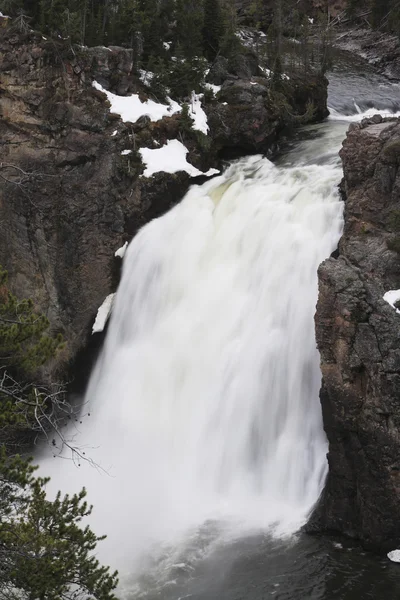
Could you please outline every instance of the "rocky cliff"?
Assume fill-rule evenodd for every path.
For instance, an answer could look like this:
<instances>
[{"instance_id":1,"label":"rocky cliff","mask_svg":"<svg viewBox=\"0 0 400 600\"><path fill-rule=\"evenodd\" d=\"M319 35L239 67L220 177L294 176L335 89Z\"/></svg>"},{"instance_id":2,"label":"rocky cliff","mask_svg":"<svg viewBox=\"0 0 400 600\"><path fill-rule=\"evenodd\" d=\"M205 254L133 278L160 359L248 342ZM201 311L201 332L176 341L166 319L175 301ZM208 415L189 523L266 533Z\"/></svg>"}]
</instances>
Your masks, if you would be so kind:
<instances>
[{"instance_id":1,"label":"rocky cliff","mask_svg":"<svg viewBox=\"0 0 400 600\"><path fill-rule=\"evenodd\" d=\"M147 98L146 89L134 69L132 51L120 48L74 48L66 41L47 40L38 33L18 34L3 28L0 32L0 228L0 264L7 268L12 289L19 296L32 298L36 306L49 317L53 331L63 333L68 344L63 359L71 360L87 340L97 309L107 295L116 289L119 258L114 257L115 251L145 223L166 211L183 196L192 179L184 172L173 174L160 173L150 178L141 177L144 167L137 151L140 147L159 148L170 139L183 138L179 114L154 122L144 116L134 123L124 123L119 115L111 113L106 95L92 86L95 78L105 87L120 95L139 94L143 101ZM315 120L326 115L326 79L312 76L282 84L288 89L273 96L269 83L249 50L232 65L227 61L209 75L210 81L222 86L217 99L211 100L205 105L210 127L207 145L199 136L184 134L190 163L203 170L216 166L225 155L272 151L282 130L288 123L287 114L301 115L312 100L316 109L307 119ZM288 97L281 107L278 101L282 95Z\"/></svg>"},{"instance_id":2,"label":"rocky cliff","mask_svg":"<svg viewBox=\"0 0 400 600\"><path fill-rule=\"evenodd\" d=\"M345 217L344 230L337 254L324 262L319 269L319 297L315 319L317 342L320 353L323 379L321 394L324 423L329 442L329 474L326 487L308 526L309 530L340 532L361 540L364 544L383 550L398 548L400 544L400 313L383 298L386 292L400 289L400 120L384 120L377 116L360 124L351 125L341 151L344 173L342 188L345 201Z\"/></svg>"}]
</instances>

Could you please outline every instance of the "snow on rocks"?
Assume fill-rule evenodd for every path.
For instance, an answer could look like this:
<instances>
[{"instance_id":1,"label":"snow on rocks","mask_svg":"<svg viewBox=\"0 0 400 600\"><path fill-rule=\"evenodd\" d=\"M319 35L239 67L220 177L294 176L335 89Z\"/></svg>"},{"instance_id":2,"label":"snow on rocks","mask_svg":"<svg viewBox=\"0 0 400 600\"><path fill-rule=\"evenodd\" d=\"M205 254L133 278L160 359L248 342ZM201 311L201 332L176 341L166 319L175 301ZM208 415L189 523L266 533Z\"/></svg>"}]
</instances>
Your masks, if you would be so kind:
<instances>
[{"instance_id":1,"label":"snow on rocks","mask_svg":"<svg viewBox=\"0 0 400 600\"><path fill-rule=\"evenodd\" d=\"M271 70L265 67L261 66L259 67L267 77L270 77L272 74Z\"/></svg>"},{"instance_id":2,"label":"snow on rocks","mask_svg":"<svg viewBox=\"0 0 400 600\"><path fill-rule=\"evenodd\" d=\"M190 115L194 122L193 129L198 130L207 135L209 128L206 114L203 109L201 105L201 99L202 95L197 95L192 91L191 102L189 106L189 111Z\"/></svg>"},{"instance_id":3,"label":"snow on rocks","mask_svg":"<svg viewBox=\"0 0 400 600\"><path fill-rule=\"evenodd\" d=\"M145 71L147 70L140 69L139 72L139 77L142 82L147 86L149 86L150 85L152 80L154 77L154 73L150 71Z\"/></svg>"},{"instance_id":4,"label":"snow on rocks","mask_svg":"<svg viewBox=\"0 0 400 600\"><path fill-rule=\"evenodd\" d=\"M144 102L141 101L138 94L134 94L130 96L119 96L103 88L98 82L94 81L93 86L98 90L104 93L111 105L111 111L120 115L123 121L135 123L139 118L146 115L150 117L151 121L157 121L161 119L165 116L170 116L181 111L181 106L176 102L170 99L168 105L164 105L156 102L150 99Z\"/></svg>"},{"instance_id":5,"label":"snow on rocks","mask_svg":"<svg viewBox=\"0 0 400 600\"><path fill-rule=\"evenodd\" d=\"M122 260L124 257L128 246L128 242L125 242L124 245L117 250L114 255L116 257L120 257Z\"/></svg>"},{"instance_id":6,"label":"snow on rocks","mask_svg":"<svg viewBox=\"0 0 400 600\"><path fill-rule=\"evenodd\" d=\"M96 318L92 328L92 334L102 332L104 329L107 321L111 312L114 298L115 294L114 293L107 296L99 308L97 312Z\"/></svg>"},{"instance_id":7,"label":"snow on rocks","mask_svg":"<svg viewBox=\"0 0 400 600\"><path fill-rule=\"evenodd\" d=\"M178 140L168 140L166 144L159 149L139 148L143 163L147 166L142 176L149 177L159 172L175 173L179 171L184 171L192 177L204 175L208 177L220 172L215 169L211 169L205 173L202 172L191 164L187 162L186 156L189 150Z\"/></svg>"},{"instance_id":8,"label":"snow on rocks","mask_svg":"<svg viewBox=\"0 0 400 600\"><path fill-rule=\"evenodd\" d=\"M396 549L388 553L387 556L391 561L396 563L400 563L400 549Z\"/></svg>"},{"instance_id":9,"label":"snow on rocks","mask_svg":"<svg viewBox=\"0 0 400 600\"><path fill-rule=\"evenodd\" d=\"M211 90L214 94L215 96L221 90L222 86L215 85L211 83L205 83L204 86L206 89Z\"/></svg>"},{"instance_id":10,"label":"snow on rocks","mask_svg":"<svg viewBox=\"0 0 400 600\"><path fill-rule=\"evenodd\" d=\"M395 309L398 314L400 314L400 310L394 305L400 300L400 290L390 290L384 294L383 299L394 309Z\"/></svg>"}]
</instances>

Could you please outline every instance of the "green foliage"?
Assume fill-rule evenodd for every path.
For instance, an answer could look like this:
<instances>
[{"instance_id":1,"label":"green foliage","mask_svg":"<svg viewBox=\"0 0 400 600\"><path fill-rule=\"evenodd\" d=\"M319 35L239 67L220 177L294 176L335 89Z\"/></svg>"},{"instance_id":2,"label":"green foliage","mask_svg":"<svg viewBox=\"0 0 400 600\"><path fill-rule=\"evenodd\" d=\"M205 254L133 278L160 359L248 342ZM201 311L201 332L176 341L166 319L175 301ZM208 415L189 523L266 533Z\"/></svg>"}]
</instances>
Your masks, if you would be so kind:
<instances>
[{"instance_id":1,"label":"green foliage","mask_svg":"<svg viewBox=\"0 0 400 600\"><path fill-rule=\"evenodd\" d=\"M0 364L20 374L32 373L54 356L63 343L61 334L54 338L45 334L49 326L49 322L47 318L34 312L32 300L19 300L7 289L7 272L0 268Z\"/></svg>"},{"instance_id":2,"label":"green foliage","mask_svg":"<svg viewBox=\"0 0 400 600\"><path fill-rule=\"evenodd\" d=\"M194 121L190 115L190 112L188 103L183 103L182 108L180 115L179 125L181 133L186 134L191 132L193 127Z\"/></svg>"},{"instance_id":3,"label":"green foliage","mask_svg":"<svg viewBox=\"0 0 400 600\"><path fill-rule=\"evenodd\" d=\"M204 0L204 13L203 38L203 46L204 54L208 60L213 61L219 53L220 49L220 44L224 34L224 25L222 12L219 0Z\"/></svg>"},{"instance_id":4,"label":"green foliage","mask_svg":"<svg viewBox=\"0 0 400 600\"><path fill-rule=\"evenodd\" d=\"M117 584L117 574L100 565L94 554L97 543L104 538L95 535L88 526L82 528L82 520L89 516L92 509L85 501L86 491L82 490L78 495L61 497L60 492L54 501L46 499L45 486L48 480L35 477L31 463L17 455L10 455L7 432L23 424L31 427L35 424L43 428L41 418L45 416L45 422L54 423L47 415L53 411L51 399L36 380L37 370L56 354L62 345L61 337L53 338L46 335L49 323L45 317L34 312L32 302L28 300L19 300L7 289L7 272L0 267L0 425L3 435L0 447L0 597L4 600L76 600L80 598L106 600L114 600L113 591Z\"/></svg>"},{"instance_id":5,"label":"green foliage","mask_svg":"<svg viewBox=\"0 0 400 600\"><path fill-rule=\"evenodd\" d=\"M176 5L176 45L180 48L183 55L187 60L192 61L194 58L202 55L202 29L204 18L202 3L197 0L177 0Z\"/></svg>"},{"instance_id":6,"label":"green foliage","mask_svg":"<svg viewBox=\"0 0 400 600\"><path fill-rule=\"evenodd\" d=\"M242 45L236 33L238 28L237 15L235 8L232 6L228 6L224 12L224 22L223 33L220 44L220 50L222 55L229 59L235 57L243 51Z\"/></svg>"},{"instance_id":7,"label":"green foliage","mask_svg":"<svg viewBox=\"0 0 400 600\"><path fill-rule=\"evenodd\" d=\"M169 90L172 97L177 98L190 96L192 91L199 92L203 82L206 68L206 62L202 59L196 57L189 61L183 58L179 59L179 58L171 64L171 70L167 75L165 83Z\"/></svg>"},{"instance_id":8,"label":"green foliage","mask_svg":"<svg viewBox=\"0 0 400 600\"><path fill-rule=\"evenodd\" d=\"M61 497L59 492L54 502L46 499L45 486L48 480L33 477L34 468L30 464L19 457L7 458L4 448L0 452L0 593L3 597L12 599L17 598L56 600L63 598L72 599L92 597L101 600L114 600L113 592L117 583L117 573L110 573L109 568L102 567L92 553L103 537L97 537L88 526L81 528L81 521L91 514L92 509L85 501L86 491L82 490L78 495Z\"/></svg>"}]
</instances>

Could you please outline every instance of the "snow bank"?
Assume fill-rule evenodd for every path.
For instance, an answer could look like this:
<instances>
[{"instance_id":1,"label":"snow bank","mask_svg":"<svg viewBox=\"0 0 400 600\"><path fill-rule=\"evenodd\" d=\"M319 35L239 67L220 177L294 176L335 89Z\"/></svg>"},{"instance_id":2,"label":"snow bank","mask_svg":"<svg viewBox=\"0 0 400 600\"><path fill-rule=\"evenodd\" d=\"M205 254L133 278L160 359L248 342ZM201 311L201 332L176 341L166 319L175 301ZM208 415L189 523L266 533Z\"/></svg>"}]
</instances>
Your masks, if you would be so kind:
<instances>
[{"instance_id":1,"label":"snow bank","mask_svg":"<svg viewBox=\"0 0 400 600\"><path fill-rule=\"evenodd\" d=\"M128 242L125 242L124 245L117 250L114 255L115 257L119 257L122 259L124 258L126 251L126 250L128 246Z\"/></svg>"},{"instance_id":2,"label":"snow bank","mask_svg":"<svg viewBox=\"0 0 400 600\"><path fill-rule=\"evenodd\" d=\"M217 169L211 169L204 173L187 162L186 156L189 150L178 140L168 140L167 144L158 149L142 148L139 149L143 163L147 166L142 176L149 177L159 172L175 173L179 171L186 171L190 176L195 177L202 175L209 176L219 173Z\"/></svg>"},{"instance_id":3,"label":"snow bank","mask_svg":"<svg viewBox=\"0 0 400 600\"><path fill-rule=\"evenodd\" d=\"M400 563L400 552L399 548L388 553L387 556L391 561L396 563Z\"/></svg>"},{"instance_id":4,"label":"snow bank","mask_svg":"<svg viewBox=\"0 0 400 600\"><path fill-rule=\"evenodd\" d=\"M161 104L149 99L143 103L137 93L130 96L119 96L103 88L98 82L94 81L93 86L98 90L106 94L107 98L111 105L111 112L121 115L122 121L135 123L141 117L147 115L154 122L159 120L166 116L171 116L174 114L181 112L182 108L178 103L170 98L168 98L169 105ZM189 109L190 115L194 121L193 128L203 132L207 135L209 128L207 121L207 117L201 105L201 99L202 95L196 95L193 91ZM144 83L151 81L152 73L141 70L141 78ZM117 129L112 135L116 135Z\"/></svg>"},{"instance_id":5,"label":"snow bank","mask_svg":"<svg viewBox=\"0 0 400 600\"><path fill-rule=\"evenodd\" d=\"M400 314L400 310L396 308L395 303L399 301L400 299L400 290L390 290L384 294L383 299L395 309L398 314Z\"/></svg>"},{"instance_id":6,"label":"snow bank","mask_svg":"<svg viewBox=\"0 0 400 600\"><path fill-rule=\"evenodd\" d=\"M221 90L222 86L215 85L210 83L205 83L204 86L205 88L210 90L213 91L214 95L218 95L216 94Z\"/></svg>"},{"instance_id":7,"label":"snow bank","mask_svg":"<svg viewBox=\"0 0 400 600\"><path fill-rule=\"evenodd\" d=\"M105 299L101 306L99 308L97 312L96 318L92 328L92 334L97 333L103 331L111 311L115 294L109 294Z\"/></svg>"},{"instance_id":8,"label":"snow bank","mask_svg":"<svg viewBox=\"0 0 400 600\"><path fill-rule=\"evenodd\" d=\"M134 94L130 96L119 96L103 88L98 82L94 81L93 86L98 90L106 94L107 98L111 105L111 111L120 115L123 121L135 122L141 117L147 115L153 121L157 121L161 119L165 116L170 116L181 111L180 105L176 102L170 99L168 105L159 104L150 99L145 102L141 102L138 94Z\"/></svg>"},{"instance_id":9,"label":"snow bank","mask_svg":"<svg viewBox=\"0 0 400 600\"><path fill-rule=\"evenodd\" d=\"M209 128L206 114L203 109L201 105L201 99L202 95L197 95L192 91L191 102L189 108L190 115L194 121L192 128L200 131L206 135L208 134Z\"/></svg>"}]
</instances>

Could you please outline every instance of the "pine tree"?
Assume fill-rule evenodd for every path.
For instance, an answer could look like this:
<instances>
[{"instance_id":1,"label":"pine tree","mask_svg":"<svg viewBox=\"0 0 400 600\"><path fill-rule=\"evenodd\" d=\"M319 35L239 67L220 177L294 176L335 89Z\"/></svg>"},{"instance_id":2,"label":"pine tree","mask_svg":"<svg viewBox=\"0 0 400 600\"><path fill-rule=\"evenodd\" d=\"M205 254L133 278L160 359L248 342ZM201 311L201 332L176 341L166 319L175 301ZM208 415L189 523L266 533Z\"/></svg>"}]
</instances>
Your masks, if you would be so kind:
<instances>
[{"instance_id":1,"label":"pine tree","mask_svg":"<svg viewBox=\"0 0 400 600\"><path fill-rule=\"evenodd\" d=\"M61 600L75 600L86 598L97 600L114 600L113 591L117 584L117 574L100 565L93 553L97 543L104 538L96 536L88 526L81 528L81 521L89 516L92 509L85 501L86 492L82 490L78 495L61 497L60 492L53 502L46 498L45 487L48 480L34 477L34 470L29 461L8 453L7 431L38 422L38 407L44 415L46 410L52 408L41 404L37 369L53 357L62 344L61 337L46 336L49 323L45 317L36 313L30 300L18 300L7 288L7 272L0 267L0 425L2 433L2 443L0 447L0 596L5 600Z\"/></svg>"},{"instance_id":2,"label":"pine tree","mask_svg":"<svg viewBox=\"0 0 400 600\"><path fill-rule=\"evenodd\" d=\"M202 31L204 15L201 3L197 0L177 0L176 7L176 42L181 49L185 59L192 60L193 58L202 54Z\"/></svg>"},{"instance_id":3,"label":"pine tree","mask_svg":"<svg viewBox=\"0 0 400 600\"><path fill-rule=\"evenodd\" d=\"M49 325L49 321L45 316L37 314L33 309L33 304L31 300L19 300L7 289L7 272L0 267L0 367L6 367L20 376L24 376L35 371L53 357L63 344L62 336L53 337L46 335Z\"/></svg>"},{"instance_id":4,"label":"pine tree","mask_svg":"<svg viewBox=\"0 0 400 600\"><path fill-rule=\"evenodd\" d=\"M61 497L60 492L54 501L47 500L45 490L48 479L37 478L33 476L35 469L26 461L17 456L8 459L4 448L0 448L0 595L4 598L28 600L36 599L57 600L61 598L75 600L89 597L100 600L115 600L113 592L117 584L117 573L110 573L109 568L102 567L93 554L97 544L104 537L97 537L88 526L81 528L81 521L91 514L92 509L85 501L86 492L82 490L78 495Z\"/></svg>"},{"instance_id":5,"label":"pine tree","mask_svg":"<svg viewBox=\"0 0 400 600\"><path fill-rule=\"evenodd\" d=\"M203 46L204 54L209 61L213 61L219 53L221 41L224 33L223 17L219 0L204 0L204 11L203 40Z\"/></svg>"}]
</instances>

